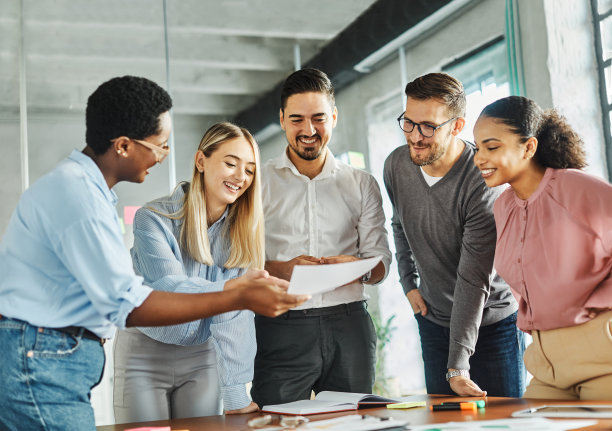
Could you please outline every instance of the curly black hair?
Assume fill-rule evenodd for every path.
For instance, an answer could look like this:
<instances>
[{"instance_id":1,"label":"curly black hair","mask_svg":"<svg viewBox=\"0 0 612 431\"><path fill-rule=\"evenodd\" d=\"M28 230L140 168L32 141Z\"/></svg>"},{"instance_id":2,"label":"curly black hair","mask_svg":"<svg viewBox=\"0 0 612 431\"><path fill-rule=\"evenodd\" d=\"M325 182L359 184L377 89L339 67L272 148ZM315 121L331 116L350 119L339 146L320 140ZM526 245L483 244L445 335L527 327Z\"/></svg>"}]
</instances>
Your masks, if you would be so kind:
<instances>
[{"instance_id":1,"label":"curly black hair","mask_svg":"<svg viewBox=\"0 0 612 431\"><path fill-rule=\"evenodd\" d=\"M479 117L486 117L498 120L509 127L512 132L520 136L521 142L525 142L531 137L535 137L538 141L538 146L535 155L535 159L541 166L562 169L568 168L583 169L587 164L583 141L563 116L553 109L545 111L540 108L535 101L521 96L511 96L497 100L485 107Z\"/></svg>"},{"instance_id":2,"label":"curly black hair","mask_svg":"<svg viewBox=\"0 0 612 431\"><path fill-rule=\"evenodd\" d=\"M160 133L159 116L170 109L172 105L171 97L165 90L155 83L145 78L132 76L115 77L101 85L89 96L86 111L86 143L97 154L104 154L111 145L111 140L120 136L125 136L135 139L144 139L150 136Z\"/></svg>"}]
</instances>

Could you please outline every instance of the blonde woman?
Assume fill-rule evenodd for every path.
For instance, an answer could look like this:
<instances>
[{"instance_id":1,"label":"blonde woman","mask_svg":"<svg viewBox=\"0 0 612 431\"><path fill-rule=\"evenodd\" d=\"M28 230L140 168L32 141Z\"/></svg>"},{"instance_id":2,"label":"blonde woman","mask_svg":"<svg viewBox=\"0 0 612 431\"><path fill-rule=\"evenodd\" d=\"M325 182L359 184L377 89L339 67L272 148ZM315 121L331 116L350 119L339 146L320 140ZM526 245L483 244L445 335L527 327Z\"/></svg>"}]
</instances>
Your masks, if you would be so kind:
<instances>
[{"instance_id":1,"label":"blonde woman","mask_svg":"<svg viewBox=\"0 0 612 431\"><path fill-rule=\"evenodd\" d=\"M195 156L195 164L191 183L179 183L172 195L152 201L137 211L134 223L134 245L131 251L135 271L144 277L145 283L157 290L180 292L212 292L231 289L255 279L268 276L263 270L264 258L263 216L260 191L258 147L249 131L229 123L217 123L204 134ZM115 346L114 410L117 423L221 414L223 405L225 413L245 413L257 410L246 394L245 383L252 380L256 344L252 311L242 310L184 324L154 328L134 328L119 332Z\"/></svg>"}]
</instances>

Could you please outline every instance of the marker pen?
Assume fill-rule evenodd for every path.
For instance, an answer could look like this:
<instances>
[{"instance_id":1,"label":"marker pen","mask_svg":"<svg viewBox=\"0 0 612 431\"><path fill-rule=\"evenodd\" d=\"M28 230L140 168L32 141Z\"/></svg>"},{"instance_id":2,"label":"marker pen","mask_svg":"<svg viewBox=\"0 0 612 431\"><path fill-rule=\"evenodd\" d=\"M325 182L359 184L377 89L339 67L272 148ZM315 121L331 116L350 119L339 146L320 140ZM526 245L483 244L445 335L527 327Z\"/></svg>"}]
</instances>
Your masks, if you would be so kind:
<instances>
[{"instance_id":1,"label":"marker pen","mask_svg":"<svg viewBox=\"0 0 612 431\"><path fill-rule=\"evenodd\" d=\"M462 402L457 405L451 405L447 404L431 405L430 408L433 411L476 411L477 407L475 403L466 402Z\"/></svg>"},{"instance_id":2,"label":"marker pen","mask_svg":"<svg viewBox=\"0 0 612 431\"><path fill-rule=\"evenodd\" d=\"M462 403L474 403L479 408L485 408L485 401L483 400L469 400L471 401L451 402L442 402L441 405L459 405Z\"/></svg>"}]
</instances>

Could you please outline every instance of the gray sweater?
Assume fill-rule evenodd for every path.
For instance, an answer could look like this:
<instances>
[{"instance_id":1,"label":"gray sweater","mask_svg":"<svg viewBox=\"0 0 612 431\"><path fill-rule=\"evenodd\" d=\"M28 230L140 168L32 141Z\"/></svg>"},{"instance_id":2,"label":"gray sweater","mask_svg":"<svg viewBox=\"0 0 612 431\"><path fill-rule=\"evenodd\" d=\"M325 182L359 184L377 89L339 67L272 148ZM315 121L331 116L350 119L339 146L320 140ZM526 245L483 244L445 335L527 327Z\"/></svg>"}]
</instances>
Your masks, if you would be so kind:
<instances>
[{"instance_id":1,"label":"gray sweater","mask_svg":"<svg viewBox=\"0 0 612 431\"><path fill-rule=\"evenodd\" d=\"M473 162L474 148L473 144L466 142L465 149L456 163L444 177L431 187L426 183L420 168L411 162L409 146L404 145L395 149L387 158L384 168L384 180L393 208L392 226L394 235L400 282L405 292L418 288L428 308L426 318L439 325L450 328L450 339L448 368L469 369L469 357L474 353L479 327L493 324L505 318L517 310L518 306L506 283L493 270L496 236L496 231L493 213L493 203L502 190L487 187Z\"/></svg>"}]
</instances>

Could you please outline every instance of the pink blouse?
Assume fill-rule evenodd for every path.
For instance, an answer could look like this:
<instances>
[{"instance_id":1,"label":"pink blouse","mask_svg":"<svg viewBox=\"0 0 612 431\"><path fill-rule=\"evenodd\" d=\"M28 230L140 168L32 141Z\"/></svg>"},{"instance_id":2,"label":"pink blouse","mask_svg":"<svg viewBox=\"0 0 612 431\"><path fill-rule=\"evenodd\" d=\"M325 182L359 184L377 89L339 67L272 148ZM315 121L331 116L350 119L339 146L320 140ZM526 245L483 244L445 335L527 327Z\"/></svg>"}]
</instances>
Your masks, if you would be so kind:
<instances>
[{"instance_id":1,"label":"pink blouse","mask_svg":"<svg viewBox=\"0 0 612 431\"><path fill-rule=\"evenodd\" d=\"M550 329L573 326L589 320L587 307L612 307L612 185L602 180L577 170L548 168L537 190L526 200L519 199L511 188L506 189L494 204L494 212L497 230L497 244L495 260L495 268L511 287L519 303L518 326L525 331Z\"/></svg>"}]
</instances>

